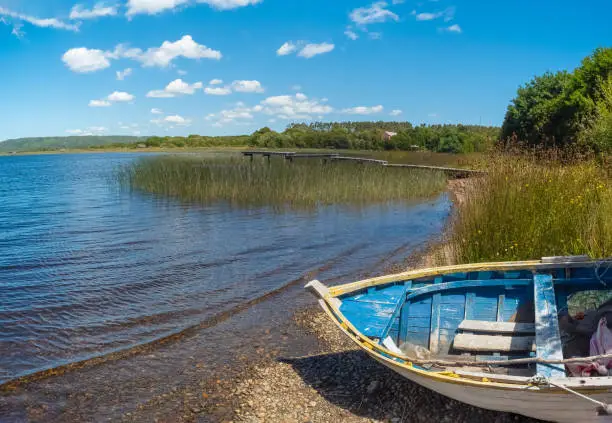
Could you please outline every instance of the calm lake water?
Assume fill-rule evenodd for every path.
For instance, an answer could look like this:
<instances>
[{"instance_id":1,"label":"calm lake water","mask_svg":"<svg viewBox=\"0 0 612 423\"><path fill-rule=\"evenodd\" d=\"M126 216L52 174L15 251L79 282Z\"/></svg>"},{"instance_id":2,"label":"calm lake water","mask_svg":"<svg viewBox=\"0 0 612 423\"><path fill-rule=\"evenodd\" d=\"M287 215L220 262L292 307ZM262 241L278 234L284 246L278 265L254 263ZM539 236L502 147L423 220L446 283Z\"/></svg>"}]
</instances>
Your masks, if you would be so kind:
<instances>
[{"instance_id":1,"label":"calm lake water","mask_svg":"<svg viewBox=\"0 0 612 423\"><path fill-rule=\"evenodd\" d=\"M203 207L121 190L112 179L117 167L137 158L138 154L79 154L0 157L0 383L30 373L128 348L173 334L298 280L313 272L322 280L350 281L357 274L380 271L390 262L399 261L442 229L451 207L446 196L414 205L396 204L355 209L328 207L312 212L275 212L265 209L247 210L233 209L223 205Z\"/></svg>"}]
</instances>

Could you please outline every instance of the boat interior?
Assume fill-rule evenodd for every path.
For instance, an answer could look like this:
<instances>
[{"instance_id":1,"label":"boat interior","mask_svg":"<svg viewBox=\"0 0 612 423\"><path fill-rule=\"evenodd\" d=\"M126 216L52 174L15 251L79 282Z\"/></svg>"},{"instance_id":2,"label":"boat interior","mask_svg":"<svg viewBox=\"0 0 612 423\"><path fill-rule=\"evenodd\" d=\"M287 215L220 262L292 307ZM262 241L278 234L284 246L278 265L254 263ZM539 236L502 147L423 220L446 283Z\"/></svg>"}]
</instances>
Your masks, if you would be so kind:
<instances>
[{"instance_id":1,"label":"boat interior","mask_svg":"<svg viewBox=\"0 0 612 423\"><path fill-rule=\"evenodd\" d=\"M455 371L492 372L508 375L523 376L543 375L547 377L567 377L564 364L526 364L502 367L482 365L478 363L520 358L539 357L550 360L568 358L572 356L588 356L588 351L580 353L572 344L574 337L567 325L567 315L574 323L584 313L595 310L612 297L612 271L592 265L568 266L534 270L496 270L441 274L410 280L399 280L338 294L341 314L362 334L395 353L423 359L445 359L469 361L470 365L443 369ZM434 365L424 367L435 371L442 370Z\"/></svg>"}]
</instances>

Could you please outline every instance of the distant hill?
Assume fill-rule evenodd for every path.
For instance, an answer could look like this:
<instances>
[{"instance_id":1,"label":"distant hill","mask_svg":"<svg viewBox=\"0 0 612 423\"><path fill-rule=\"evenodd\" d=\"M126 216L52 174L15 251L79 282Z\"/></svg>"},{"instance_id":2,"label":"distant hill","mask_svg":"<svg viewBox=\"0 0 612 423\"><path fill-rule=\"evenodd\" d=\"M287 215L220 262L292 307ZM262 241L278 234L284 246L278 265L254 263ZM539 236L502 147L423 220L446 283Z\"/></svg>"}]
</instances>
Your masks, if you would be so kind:
<instances>
[{"instance_id":1,"label":"distant hill","mask_svg":"<svg viewBox=\"0 0 612 423\"><path fill-rule=\"evenodd\" d=\"M0 142L0 152L5 152L44 151L64 149L71 149L88 148L94 146L99 146L117 144L134 143L148 138L146 137L124 136L70 136L66 137L51 137L25 138L13 139Z\"/></svg>"}]
</instances>

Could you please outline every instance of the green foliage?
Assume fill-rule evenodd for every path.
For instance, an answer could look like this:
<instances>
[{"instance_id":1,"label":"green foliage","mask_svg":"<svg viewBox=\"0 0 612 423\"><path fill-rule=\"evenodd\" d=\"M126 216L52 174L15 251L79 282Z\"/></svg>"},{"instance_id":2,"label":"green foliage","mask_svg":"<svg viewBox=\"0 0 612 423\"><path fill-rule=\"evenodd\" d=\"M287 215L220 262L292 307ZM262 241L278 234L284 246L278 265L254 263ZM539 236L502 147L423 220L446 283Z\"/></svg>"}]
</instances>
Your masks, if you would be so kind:
<instances>
[{"instance_id":1,"label":"green foliage","mask_svg":"<svg viewBox=\"0 0 612 423\"><path fill-rule=\"evenodd\" d=\"M143 158L122 169L118 175L120 180L126 187L165 196L173 197L186 201L208 204L221 202L241 207L307 208L330 204L360 205L427 198L443 191L446 185L446 176L440 172L387 168L375 165L363 165L351 163L323 163L319 160L307 160L290 162L281 158L251 160L240 157L207 155L203 156L160 156Z\"/></svg>"},{"instance_id":2,"label":"green foliage","mask_svg":"<svg viewBox=\"0 0 612 423\"><path fill-rule=\"evenodd\" d=\"M612 73L612 48L598 48L588 57L583 60L581 66L571 72L547 73L534 79L519 89L508 109L502 129L502 138L516 137L520 141L533 145L554 145L558 146L579 145L586 148L597 149L601 146L591 140L590 131L597 123L601 115L600 102L605 101L605 86Z\"/></svg>"},{"instance_id":3,"label":"green foliage","mask_svg":"<svg viewBox=\"0 0 612 423\"><path fill-rule=\"evenodd\" d=\"M428 126L424 125L413 127L409 122L335 122L329 123L315 122L308 125L304 124L291 124L282 134L266 128L261 129L252 134L248 144L253 147L270 148L313 148L367 150L426 150L436 152L458 153L484 151L490 148L498 138L499 128L459 125L436 125ZM383 138L386 131L398 133L388 141Z\"/></svg>"},{"instance_id":4,"label":"green foliage","mask_svg":"<svg viewBox=\"0 0 612 423\"><path fill-rule=\"evenodd\" d=\"M486 177L470 180L467 189L458 202L458 210L449 236L456 263L535 259L547 256L587 254L595 258L606 257L612 253L612 185L605 171L594 163L588 161L570 165L562 165L555 161L543 161L541 157L535 158L502 155L492 157L487 160L489 172Z\"/></svg>"},{"instance_id":5,"label":"green foliage","mask_svg":"<svg viewBox=\"0 0 612 423\"><path fill-rule=\"evenodd\" d=\"M537 144L554 137L555 128L551 128L551 122L559 107L561 96L565 91L571 80L571 76L566 71L556 73L547 73L542 76L536 77L524 86L519 88L517 96L508 108L502 128L502 137L506 138L515 135L522 141L532 144Z\"/></svg>"},{"instance_id":6,"label":"green foliage","mask_svg":"<svg viewBox=\"0 0 612 423\"><path fill-rule=\"evenodd\" d=\"M141 137L125 136L71 136L69 137L49 137L13 139L0 142L0 152L5 152L50 151L64 149L84 149L96 146L104 146L108 148L114 146L126 147L127 143L137 143L145 139Z\"/></svg>"},{"instance_id":7,"label":"green foliage","mask_svg":"<svg viewBox=\"0 0 612 423\"><path fill-rule=\"evenodd\" d=\"M599 152L607 152L612 151L612 75L605 82L602 86L600 98L596 105L596 110L597 116L595 122L587 132L586 138L589 139L595 150Z\"/></svg>"},{"instance_id":8,"label":"green foliage","mask_svg":"<svg viewBox=\"0 0 612 423\"><path fill-rule=\"evenodd\" d=\"M195 135L190 135L187 137L173 137L169 136L165 137L158 137L156 136L148 138L143 144L147 147L164 148L190 148L213 147L240 147L248 145L248 136L223 136L215 137ZM132 148L136 148L135 144Z\"/></svg>"}]
</instances>

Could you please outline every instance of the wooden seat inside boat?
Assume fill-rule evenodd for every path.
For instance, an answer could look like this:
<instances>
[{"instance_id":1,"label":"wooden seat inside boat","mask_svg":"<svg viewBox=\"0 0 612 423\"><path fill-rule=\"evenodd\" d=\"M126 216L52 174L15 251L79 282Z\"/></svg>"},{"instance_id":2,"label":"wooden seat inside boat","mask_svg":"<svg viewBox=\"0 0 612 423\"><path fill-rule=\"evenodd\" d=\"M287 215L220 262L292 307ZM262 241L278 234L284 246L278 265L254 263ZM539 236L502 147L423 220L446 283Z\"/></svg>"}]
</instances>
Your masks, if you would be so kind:
<instances>
[{"instance_id":1,"label":"wooden seat inside boat","mask_svg":"<svg viewBox=\"0 0 612 423\"><path fill-rule=\"evenodd\" d=\"M531 323L497 322L470 320L463 320L459 325L458 330L463 331L455 336L453 344L454 349L459 351L482 352L509 352L536 351L535 338L535 325Z\"/></svg>"}]
</instances>

